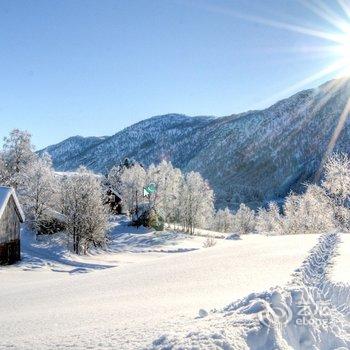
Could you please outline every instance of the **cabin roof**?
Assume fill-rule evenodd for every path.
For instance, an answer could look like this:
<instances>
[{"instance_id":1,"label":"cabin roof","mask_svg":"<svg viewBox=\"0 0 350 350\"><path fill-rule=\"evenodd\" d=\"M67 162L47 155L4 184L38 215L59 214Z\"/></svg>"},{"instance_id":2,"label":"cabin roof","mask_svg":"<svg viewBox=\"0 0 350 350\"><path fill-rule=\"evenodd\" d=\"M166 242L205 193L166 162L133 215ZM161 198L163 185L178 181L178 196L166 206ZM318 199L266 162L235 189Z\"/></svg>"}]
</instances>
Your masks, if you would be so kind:
<instances>
[{"instance_id":1,"label":"cabin roof","mask_svg":"<svg viewBox=\"0 0 350 350\"><path fill-rule=\"evenodd\" d=\"M122 197L120 193L112 187L110 186L109 185L108 190L109 190L115 195L119 197L121 200L122 198Z\"/></svg>"},{"instance_id":2,"label":"cabin roof","mask_svg":"<svg viewBox=\"0 0 350 350\"><path fill-rule=\"evenodd\" d=\"M0 218L1 218L4 212L10 198L12 197L15 203L18 214L21 222L23 223L25 220L25 216L19 202L18 198L14 189L10 187L8 187L0 186Z\"/></svg>"}]
</instances>

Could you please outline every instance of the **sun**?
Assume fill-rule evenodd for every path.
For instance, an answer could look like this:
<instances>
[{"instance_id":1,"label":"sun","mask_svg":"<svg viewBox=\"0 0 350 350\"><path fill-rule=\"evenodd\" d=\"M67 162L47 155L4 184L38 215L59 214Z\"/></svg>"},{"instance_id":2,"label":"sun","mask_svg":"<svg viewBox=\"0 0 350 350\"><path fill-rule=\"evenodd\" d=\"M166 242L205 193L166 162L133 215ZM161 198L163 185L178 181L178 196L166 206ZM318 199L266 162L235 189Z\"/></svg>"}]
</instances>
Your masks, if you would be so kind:
<instances>
[{"instance_id":1,"label":"sun","mask_svg":"<svg viewBox=\"0 0 350 350\"><path fill-rule=\"evenodd\" d=\"M322 44L300 47L299 53L306 54L308 59L316 58L314 59L324 58L329 62L314 72L300 80L293 83L267 99L260 103L264 105L268 102L275 101L297 91L311 83L325 79L332 80L328 83L329 88L321 102L314 107L318 108L329 99L336 90L344 87L344 83L350 83L350 0L298 0L302 7L310 11L328 25L323 28L319 23L314 27L309 21L307 25L303 25L298 19L296 22L286 22L282 21L277 18L268 18L257 15L249 15L238 12L232 9L219 6L207 6L206 9L210 11L252 22L256 24L268 26L275 29L289 31L318 39ZM321 168L328 155L332 153L335 145L340 133L346 122L350 117L350 89L346 87L345 91L349 96L343 111L339 116L338 122L330 140L321 164ZM298 46L291 49L293 53L298 52Z\"/></svg>"}]
</instances>

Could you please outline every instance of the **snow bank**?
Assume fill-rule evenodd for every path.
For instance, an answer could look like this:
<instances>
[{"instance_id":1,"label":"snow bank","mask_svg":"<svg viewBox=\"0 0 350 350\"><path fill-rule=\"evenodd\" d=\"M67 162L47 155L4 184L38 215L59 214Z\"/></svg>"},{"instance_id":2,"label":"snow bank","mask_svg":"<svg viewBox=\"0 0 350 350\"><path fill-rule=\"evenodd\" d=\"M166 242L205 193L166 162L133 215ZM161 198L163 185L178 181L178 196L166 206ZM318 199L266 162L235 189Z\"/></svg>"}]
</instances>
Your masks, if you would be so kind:
<instances>
[{"instance_id":1,"label":"snow bank","mask_svg":"<svg viewBox=\"0 0 350 350\"><path fill-rule=\"evenodd\" d=\"M350 273L349 275L350 267L350 233L343 233L340 238L340 242L338 252L339 254L335 257L334 262L334 266L331 272L331 276L330 277L333 282L338 283L338 282L342 283L346 283L350 284Z\"/></svg>"},{"instance_id":2,"label":"snow bank","mask_svg":"<svg viewBox=\"0 0 350 350\"><path fill-rule=\"evenodd\" d=\"M328 280L327 276L341 237L336 233L331 233L321 236L318 243L311 251L309 255L300 268L295 271L292 281L285 288L277 287L262 293L253 293L219 311L214 310L206 316L196 320L191 326L191 331L184 331L173 334L165 334L158 338L150 345L148 349L191 349L195 348L216 349L240 349L265 350L276 349L285 350L290 349L311 350L350 349L350 326L348 310L344 308L344 302L349 303L350 289L344 285L339 288Z\"/></svg>"}]
</instances>

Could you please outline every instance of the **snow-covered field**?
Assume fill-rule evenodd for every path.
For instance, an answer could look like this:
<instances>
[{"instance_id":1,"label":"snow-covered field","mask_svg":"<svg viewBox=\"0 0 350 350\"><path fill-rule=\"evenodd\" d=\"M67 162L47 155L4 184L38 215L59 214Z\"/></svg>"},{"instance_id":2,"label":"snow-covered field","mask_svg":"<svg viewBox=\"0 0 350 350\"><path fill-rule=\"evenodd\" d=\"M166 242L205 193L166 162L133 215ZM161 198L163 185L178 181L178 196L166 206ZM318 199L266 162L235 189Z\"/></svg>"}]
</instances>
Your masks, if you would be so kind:
<instances>
[{"instance_id":1,"label":"snow-covered field","mask_svg":"<svg viewBox=\"0 0 350 350\"><path fill-rule=\"evenodd\" d=\"M131 349L152 348L159 349L172 348L253 349L288 349L284 339L289 339L296 349L333 349L343 346L345 350L350 343L333 342L334 347L313 347L308 332L303 328L288 329L289 338L285 335L283 326L264 327L255 316L273 299L293 307L291 301L303 288L309 292L310 286L306 287L305 276L309 274L312 287L321 282L315 278L326 280L325 275L336 252L332 251L338 236L301 235L269 237L257 235L248 235L239 240L217 239L215 247L203 248L205 237L193 237L173 232L159 233L128 227L126 221L120 221L115 223L108 252L97 252L86 257L77 257L67 252L58 236L53 244L44 239L34 241L29 232L23 232L23 261L15 266L0 269L0 349ZM320 251L324 252L325 259L316 259L318 272L314 275L313 259L320 256ZM333 272L334 277L344 275L344 271L336 274L336 263ZM299 333L300 329L304 331L304 341ZM277 286L272 292L263 292ZM300 266L299 272L292 274ZM340 335L345 339L344 331ZM349 255L345 260L348 265Z\"/></svg>"}]
</instances>

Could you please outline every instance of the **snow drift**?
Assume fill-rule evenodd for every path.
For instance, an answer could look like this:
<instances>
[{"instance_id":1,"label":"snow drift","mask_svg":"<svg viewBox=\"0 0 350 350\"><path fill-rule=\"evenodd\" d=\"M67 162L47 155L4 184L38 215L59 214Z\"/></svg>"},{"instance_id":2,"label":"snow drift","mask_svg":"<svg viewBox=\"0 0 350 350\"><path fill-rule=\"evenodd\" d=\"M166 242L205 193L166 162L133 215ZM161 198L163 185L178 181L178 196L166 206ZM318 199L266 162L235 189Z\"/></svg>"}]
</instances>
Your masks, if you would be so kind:
<instances>
[{"instance_id":1,"label":"snow drift","mask_svg":"<svg viewBox=\"0 0 350 350\"><path fill-rule=\"evenodd\" d=\"M273 288L269 291L251 294L246 297L231 304L219 311L213 310L207 315L202 310L199 317L194 321L190 331L183 330L175 334L164 334L154 341L149 349L191 349L195 348L216 349L251 349L255 350L268 349L324 350L337 349L350 349L350 329L349 314L350 286L342 283L333 284L327 276L340 239L340 233L329 233L321 236L318 243L311 251L309 255L300 268L296 270L290 283L285 288L277 287Z\"/></svg>"}]
</instances>

